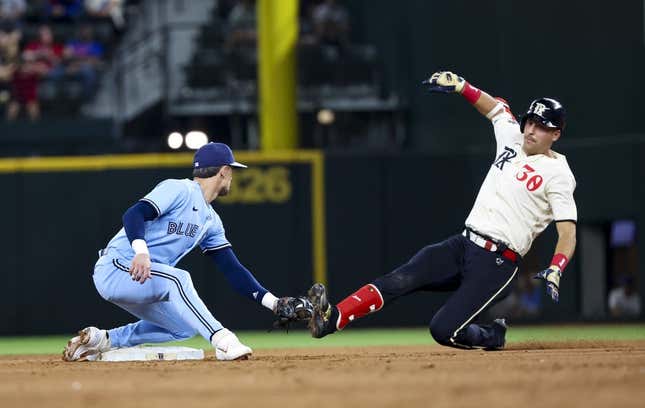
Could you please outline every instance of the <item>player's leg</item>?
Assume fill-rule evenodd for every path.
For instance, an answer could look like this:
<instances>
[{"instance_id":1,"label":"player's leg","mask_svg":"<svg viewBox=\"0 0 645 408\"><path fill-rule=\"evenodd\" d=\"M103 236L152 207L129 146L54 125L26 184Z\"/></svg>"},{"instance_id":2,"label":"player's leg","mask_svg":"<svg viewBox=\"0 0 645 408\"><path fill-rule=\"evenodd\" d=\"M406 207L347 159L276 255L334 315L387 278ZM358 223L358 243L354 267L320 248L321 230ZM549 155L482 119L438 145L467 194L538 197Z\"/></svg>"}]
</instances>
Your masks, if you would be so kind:
<instances>
[{"instance_id":1,"label":"player's leg","mask_svg":"<svg viewBox=\"0 0 645 408\"><path fill-rule=\"evenodd\" d=\"M97 263L93 277L96 288L103 298L114 303L143 320L142 321L109 330L100 330L94 327L89 327L82 330L68 342L63 354L63 359L67 361L79 361L96 358L99 354L112 348L127 347L145 343L152 343L170 341L192 337L197 331L188 324L185 318L176 311L170 313L169 308L176 308L170 300L173 286L165 280L160 279L156 280L152 279L142 285L133 281L127 272L120 267L119 261L103 256ZM163 323L157 325L152 320Z\"/></svg>"},{"instance_id":2,"label":"player's leg","mask_svg":"<svg viewBox=\"0 0 645 408\"><path fill-rule=\"evenodd\" d=\"M314 315L309 324L310 331L313 337L319 338L342 329L352 321L379 310L387 304L391 303L399 297L421 290L453 290L458 287L462 264L461 260L464 247L464 238L458 235L436 244L424 247L405 264L385 275L378 278L354 292L336 305L330 305L327 300L327 295L325 287L317 283L310 289L309 296L315 308Z\"/></svg>"},{"instance_id":3,"label":"player's leg","mask_svg":"<svg viewBox=\"0 0 645 408\"><path fill-rule=\"evenodd\" d=\"M187 271L161 264L153 263L151 275L157 280L162 279L170 283L169 300L161 305L161 318L157 314L141 316L164 328L166 319L179 323L184 322L183 329L173 331L184 337L187 333L199 333L215 347L217 360L230 360L245 359L252 354L252 350L247 346L241 343L235 334L221 325L210 312L197 293L193 285L191 277Z\"/></svg>"},{"instance_id":4,"label":"player's leg","mask_svg":"<svg viewBox=\"0 0 645 408\"><path fill-rule=\"evenodd\" d=\"M158 302L151 304L120 304L119 306L138 317L146 317L163 322L164 328L147 320L143 320L108 330L101 330L94 327L89 327L80 331L77 336L70 340L63 353L63 360L68 361L94 360L100 353L115 348L131 347L146 343L159 343L189 339L198 333L189 327L182 321L175 318L174 314L166 311L175 307L169 302Z\"/></svg>"},{"instance_id":5,"label":"player's leg","mask_svg":"<svg viewBox=\"0 0 645 408\"><path fill-rule=\"evenodd\" d=\"M506 324L501 318L489 325L483 325L471 323L477 316L494 303L509 295L511 289L511 284L517 276L518 268L516 264L508 260L501 258L498 254L484 250L474 245L468 245L465 252L465 265L462 282L458 289L453 293L446 303L435 315L430 324L430 332L434 339L440 344L453 347L467 348L478 347L490 349L502 348L505 343Z\"/></svg>"},{"instance_id":6,"label":"player's leg","mask_svg":"<svg viewBox=\"0 0 645 408\"><path fill-rule=\"evenodd\" d=\"M108 330L108 334L112 347L120 348L125 347L130 347L146 343L164 343L164 342L185 340L193 337L197 332L191 329L187 329L181 327L170 329L168 322L164 322L165 328L146 320L139 320L139 321ZM134 315L139 316L146 313L139 313L135 310L140 306L133 308L123 307ZM145 309L152 309L151 305L147 305ZM163 306L163 303L152 305L153 306Z\"/></svg>"},{"instance_id":7,"label":"player's leg","mask_svg":"<svg viewBox=\"0 0 645 408\"><path fill-rule=\"evenodd\" d=\"M131 347L146 343L159 343L189 339L198 333L191 329L186 330L185 325L180 323L176 324L169 319L165 319L163 328L149 321L143 320L108 330L100 330L94 327L89 327L80 331L78 335L69 341L62 358L67 361L73 361L94 360L100 353L115 348ZM142 305L118 305L138 317L145 315L149 316L155 312L159 317L169 315L162 312L164 306L171 305L167 302L159 302L154 304Z\"/></svg>"},{"instance_id":8,"label":"player's leg","mask_svg":"<svg viewBox=\"0 0 645 408\"><path fill-rule=\"evenodd\" d=\"M152 278L141 284L132 280L128 272L129 265L118 259L112 259L111 264L97 269L94 275L94 279L97 289L103 298L128 310L136 313L137 317L167 328L164 322L160 322L160 308L167 313L167 324L176 327L180 326L193 329L209 341L213 334L223 327L210 312L199 297L194 287L189 272L158 263L152 263ZM150 306L161 303L173 304L175 308L156 306Z\"/></svg>"},{"instance_id":9,"label":"player's leg","mask_svg":"<svg viewBox=\"0 0 645 408\"><path fill-rule=\"evenodd\" d=\"M134 314L143 320L153 324L138 326L109 333L118 337L113 340L120 344L131 344L144 338L165 337L154 325L166 330L166 335L183 337L198 333L214 345L218 359L236 359L251 355L251 349L240 343L236 336L217 321L200 298L194 287L189 273L180 269L157 263L152 264L152 278L141 284L132 280L128 272L129 266L121 260L112 259L110 264L97 265L94 278L97 289L105 299L118 305ZM136 329L135 337L127 338ZM149 328L152 332L145 332ZM118 336L123 333L123 338Z\"/></svg>"}]
</instances>

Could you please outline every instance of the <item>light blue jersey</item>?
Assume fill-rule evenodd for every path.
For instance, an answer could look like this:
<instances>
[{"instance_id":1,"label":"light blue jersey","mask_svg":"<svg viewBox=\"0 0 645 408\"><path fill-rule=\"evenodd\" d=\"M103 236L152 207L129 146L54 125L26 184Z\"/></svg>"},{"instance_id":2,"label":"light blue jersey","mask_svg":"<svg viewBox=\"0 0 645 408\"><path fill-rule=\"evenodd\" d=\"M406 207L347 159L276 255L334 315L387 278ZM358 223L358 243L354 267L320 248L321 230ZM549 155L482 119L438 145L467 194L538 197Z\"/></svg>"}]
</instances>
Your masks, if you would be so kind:
<instances>
[{"instance_id":1,"label":"light blue jersey","mask_svg":"<svg viewBox=\"0 0 645 408\"><path fill-rule=\"evenodd\" d=\"M174 266L198 244L203 251L212 251L213 261L240 293L272 309L277 299L258 283L250 272L241 265L230 248L220 217L205 199L199 182L188 179L168 179L158 184L151 192L141 199L155 209L154 214L148 206L134 205L124 215L127 226L136 230L134 235L145 239L150 257L149 278L141 283L132 276L132 264L135 254L124 227L113 237L104 250L99 251L100 256L94 267L93 280L98 293L106 300L115 304L138 318L136 322L108 330L111 346L116 348L187 339L198 333L222 352L221 337L213 337L224 328L203 302L193 284L190 273ZM219 143L207 143L195 153L193 168L198 170L213 167L247 167L235 161L232 151L227 145ZM228 182L225 176L232 177L227 171L199 180L214 188L218 186L222 189Z\"/></svg>"},{"instance_id":2,"label":"light blue jersey","mask_svg":"<svg viewBox=\"0 0 645 408\"><path fill-rule=\"evenodd\" d=\"M145 240L149 249L151 262L174 266L198 244L203 251L215 250L231 246L225 235L224 227L221 220L210 204L205 201L201 188L197 182L187 179L167 179L158 184L154 189L141 200L151 204L157 211L158 217L151 221L145 222ZM136 255L123 228L112 238L107 247L108 251L116 251L125 259L130 260Z\"/></svg>"}]
</instances>

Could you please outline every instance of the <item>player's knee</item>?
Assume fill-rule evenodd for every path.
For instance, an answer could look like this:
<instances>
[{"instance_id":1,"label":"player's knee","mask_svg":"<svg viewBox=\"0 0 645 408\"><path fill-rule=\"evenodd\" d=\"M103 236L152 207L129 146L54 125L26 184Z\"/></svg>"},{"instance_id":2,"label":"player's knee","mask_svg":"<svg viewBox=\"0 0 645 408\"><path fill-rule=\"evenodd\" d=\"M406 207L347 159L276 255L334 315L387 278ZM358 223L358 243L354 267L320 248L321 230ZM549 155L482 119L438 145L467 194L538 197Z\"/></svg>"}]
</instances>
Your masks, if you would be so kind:
<instances>
[{"instance_id":1,"label":"player's knee","mask_svg":"<svg viewBox=\"0 0 645 408\"><path fill-rule=\"evenodd\" d=\"M93 279L95 287L100 296L107 301L112 302L113 292L112 285L109 284L105 278L106 274L102 273L100 274L94 274Z\"/></svg>"},{"instance_id":2,"label":"player's knee","mask_svg":"<svg viewBox=\"0 0 645 408\"><path fill-rule=\"evenodd\" d=\"M192 329L186 329L181 331L172 333L174 338L178 341L182 340L186 340L191 338L195 336L198 332Z\"/></svg>"},{"instance_id":3,"label":"player's knee","mask_svg":"<svg viewBox=\"0 0 645 408\"><path fill-rule=\"evenodd\" d=\"M114 299L115 300L111 293L108 293L104 291L98 290L98 292L102 298L109 302L110 302L114 303Z\"/></svg>"},{"instance_id":4,"label":"player's knee","mask_svg":"<svg viewBox=\"0 0 645 408\"><path fill-rule=\"evenodd\" d=\"M100 296L107 301L111 301L111 295L105 286L96 282L95 283L95 287Z\"/></svg>"},{"instance_id":5,"label":"player's knee","mask_svg":"<svg viewBox=\"0 0 645 408\"><path fill-rule=\"evenodd\" d=\"M430 323L430 331L431 335L436 342L442 345L448 346L452 346L451 337L453 334L454 330L443 322L441 318L435 315Z\"/></svg>"},{"instance_id":6,"label":"player's knee","mask_svg":"<svg viewBox=\"0 0 645 408\"><path fill-rule=\"evenodd\" d=\"M109 302L113 303L118 304L122 297L118 296L118 292L106 285L102 285L96 284L98 285L95 285L98 293L99 293L102 298Z\"/></svg>"},{"instance_id":7,"label":"player's knee","mask_svg":"<svg viewBox=\"0 0 645 408\"><path fill-rule=\"evenodd\" d=\"M180 269L176 269L173 274L176 277L183 288L192 288L193 284L191 276L189 272Z\"/></svg>"},{"instance_id":8,"label":"player's knee","mask_svg":"<svg viewBox=\"0 0 645 408\"><path fill-rule=\"evenodd\" d=\"M145 300L134 298L134 299L130 296L126 296L121 293L113 291L108 292L99 292L103 298L107 301L117 305L124 304L145 303Z\"/></svg>"}]
</instances>

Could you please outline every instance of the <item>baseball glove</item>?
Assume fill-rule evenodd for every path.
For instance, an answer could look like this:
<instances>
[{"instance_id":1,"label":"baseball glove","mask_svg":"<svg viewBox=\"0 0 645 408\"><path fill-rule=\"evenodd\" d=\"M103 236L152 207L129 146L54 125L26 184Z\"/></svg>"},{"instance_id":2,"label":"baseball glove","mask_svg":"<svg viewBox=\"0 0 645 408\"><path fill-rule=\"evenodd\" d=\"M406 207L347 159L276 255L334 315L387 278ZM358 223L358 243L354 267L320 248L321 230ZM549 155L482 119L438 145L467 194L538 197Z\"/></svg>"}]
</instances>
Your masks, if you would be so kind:
<instances>
[{"instance_id":1,"label":"baseball glove","mask_svg":"<svg viewBox=\"0 0 645 408\"><path fill-rule=\"evenodd\" d=\"M273 328L284 328L288 330L290 324L294 322L305 321L309 321L313 315L313 306L309 300L305 297L300 297L296 298L292 297L283 297L278 299L274 309L274 313L277 317L277 320L273 323Z\"/></svg>"}]
</instances>

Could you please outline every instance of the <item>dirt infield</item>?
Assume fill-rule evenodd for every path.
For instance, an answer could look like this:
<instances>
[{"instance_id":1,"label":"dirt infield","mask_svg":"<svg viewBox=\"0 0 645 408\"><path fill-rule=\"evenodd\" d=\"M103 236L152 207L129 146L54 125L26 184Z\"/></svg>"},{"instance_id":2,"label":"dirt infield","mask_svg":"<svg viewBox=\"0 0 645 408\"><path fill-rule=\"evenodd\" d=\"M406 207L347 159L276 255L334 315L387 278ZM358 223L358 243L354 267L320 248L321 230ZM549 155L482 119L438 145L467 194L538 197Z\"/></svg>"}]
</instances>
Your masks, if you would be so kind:
<instances>
[{"instance_id":1,"label":"dirt infield","mask_svg":"<svg viewBox=\"0 0 645 408\"><path fill-rule=\"evenodd\" d=\"M251 361L219 362L210 357L207 361L191 362L94 363L63 363L58 356L0 356L0 407L107 407L114 408L148 406L181 408L202 407L393 407L546 407L645 407L645 341L632 342L534 343L513 344L503 352L463 351L436 346L258 350Z\"/></svg>"}]
</instances>

